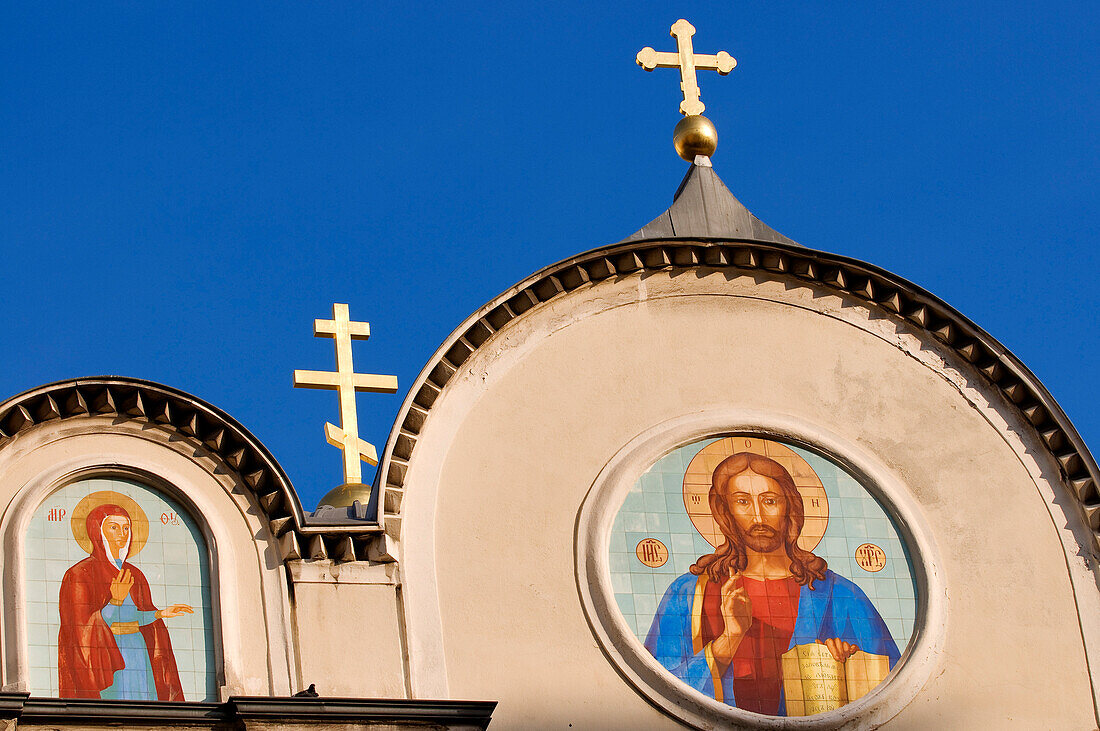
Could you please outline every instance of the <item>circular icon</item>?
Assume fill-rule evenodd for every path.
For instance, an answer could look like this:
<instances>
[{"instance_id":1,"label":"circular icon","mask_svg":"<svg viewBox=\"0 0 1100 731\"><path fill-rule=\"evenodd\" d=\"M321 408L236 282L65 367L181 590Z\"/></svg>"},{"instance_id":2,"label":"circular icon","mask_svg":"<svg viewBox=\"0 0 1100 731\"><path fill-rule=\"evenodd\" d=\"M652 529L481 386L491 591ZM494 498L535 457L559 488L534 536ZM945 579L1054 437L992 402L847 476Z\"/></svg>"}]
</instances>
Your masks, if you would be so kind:
<instances>
[{"instance_id":1,"label":"circular icon","mask_svg":"<svg viewBox=\"0 0 1100 731\"><path fill-rule=\"evenodd\" d=\"M720 439L700 450L685 469L683 488L685 508L696 529L715 548L727 540L711 513L709 497L713 472L724 459L738 452L749 452L770 458L783 466L791 476L803 500L805 521L797 543L800 548L810 551L818 545L825 533L828 525L829 505L825 490L819 477L806 460L788 446L778 442L757 437L739 436Z\"/></svg>"},{"instance_id":2,"label":"circular icon","mask_svg":"<svg viewBox=\"0 0 1100 731\"><path fill-rule=\"evenodd\" d=\"M90 554L94 551L92 541L87 534L86 520L90 512L101 505L116 505L130 516L132 536L128 558L135 556L140 552L147 540L149 532L149 524L144 510L130 497L114 491L97 491L82 498L73 511L70 525L74 538L84 551Z\"/></svg>"},{"instance_id":3,"label":"circular icon","mask_svg":"<svg viewBox=\"0 0 1100 731\"><path fill-rule=\"evenodd\" d=\"M886 554L884 550L875 544L869 543L864 543L857 548L854 555L857 565L863 570L874 573L879 571L885 567L886 563Z\"/></svg>"},{"instance_id":4,"label":"circular icon","mask_svg":"<svg viewBox=\"0 0 1100 731\"><path fill-rule=\"evenodd\" d=\"M644 565L651 568L656 568L665 564L668 558L668 549L660 540L653 538L645 538L638 543L636 549L636 555L639 561Z\"/></svg>"}]
</instances>

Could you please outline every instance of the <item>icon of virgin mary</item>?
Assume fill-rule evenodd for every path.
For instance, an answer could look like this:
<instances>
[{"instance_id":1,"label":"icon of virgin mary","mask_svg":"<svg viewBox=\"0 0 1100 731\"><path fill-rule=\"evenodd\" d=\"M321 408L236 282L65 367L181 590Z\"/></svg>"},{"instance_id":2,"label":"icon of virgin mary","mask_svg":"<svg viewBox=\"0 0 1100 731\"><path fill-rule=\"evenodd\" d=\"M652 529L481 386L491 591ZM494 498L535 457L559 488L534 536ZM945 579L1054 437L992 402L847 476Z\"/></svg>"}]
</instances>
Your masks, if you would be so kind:
<instances>
[{"instance_id":1,"label":"icon of virgin mary","mask_svg":"<svg viewBox=\"0 0 1100 731\"><path fill-rule=\"evenodd\" d=\"M59 597L58 673L60 697L184 701L182 688L165 619L193 613L192 607L181 603L159 610L153 604L149 584L143 573L129 561L148 537L148 522L136 502L118 493L95 493L86 497L74 512L72 524L75 539L92 555L69 568L62 579Z\"/></svg>"}]
</instances>

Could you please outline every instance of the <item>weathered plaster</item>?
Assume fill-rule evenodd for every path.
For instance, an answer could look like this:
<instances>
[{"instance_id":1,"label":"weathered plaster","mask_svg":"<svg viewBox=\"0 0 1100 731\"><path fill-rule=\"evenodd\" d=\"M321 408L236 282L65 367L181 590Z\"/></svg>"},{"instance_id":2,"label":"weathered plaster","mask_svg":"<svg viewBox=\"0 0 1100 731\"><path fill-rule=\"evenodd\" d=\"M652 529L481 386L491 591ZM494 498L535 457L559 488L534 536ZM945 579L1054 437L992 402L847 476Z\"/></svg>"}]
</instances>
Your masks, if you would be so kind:
<instances>
[{"instance_id":1,"label":"weathered plaster","mask_svg":"<svg viewBox=\"0 0 1100 731\"><path fill-rule=\"evenodd\" d=\"M921 631L943 642L919 643L922 678L902 667L895 682L921 687L913 701L840 723L872 726L893 715L892 727L928 727L950 716L953 725L1029 724L1085 729L1097 723L1085 648L1096 642L1097 593L1089 564L1091 531L1051 452L1021 417L1021 411L959 354L929 333L854 296L769 273L701 269L636 273L586 284L531 308L486 339L454 372L427 412L403 480L401 553L413 694L494 695L502 700L494 721L503 728L555 722L606 727L609 716L624 728L678 725L636 694L603 654L581 609L572 547L578 512L588 490L615 454L649 428L690 415L740 408L816 426L851 445L834 453L864 455L863 463L884 466L878 483L895 506L907 505L928 527L928 565L941 572L946 606Z\"/></svg>"}]
</instances>

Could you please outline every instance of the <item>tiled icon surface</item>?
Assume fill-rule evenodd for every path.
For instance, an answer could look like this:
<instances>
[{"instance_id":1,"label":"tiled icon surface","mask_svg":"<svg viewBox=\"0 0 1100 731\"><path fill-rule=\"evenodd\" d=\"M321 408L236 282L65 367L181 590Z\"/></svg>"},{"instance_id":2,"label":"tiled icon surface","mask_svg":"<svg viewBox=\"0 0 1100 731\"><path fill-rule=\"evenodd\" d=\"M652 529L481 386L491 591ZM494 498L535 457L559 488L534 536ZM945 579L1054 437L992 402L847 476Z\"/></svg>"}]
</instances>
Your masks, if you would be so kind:
<instances>
[{"instance_id":1,"label":"tiled icon surface","mask_svg":"<svg viewBox=\"0 0 1100 731\"><path fill-rule=\"evenodd\" d=\"M212 624L211 593L208 550L200 528L183 507L164 493L130 480L112 478L85 479L56 490L35 510L25 536L29 682L31 695L59 697L66 682L65 696L199 701L216 699L216 664ZM130 534L119 551L127 554L122 567L107 554L111 550L102 523L113 522L128 523ZM120 605L112 604L109 583L125 568L133 586ZM169 610L174 605L187 605L192 611L178 610L158 619L152 612ZM99 526L88 535L88 517ZM59 660L64 669L65 683L59 679Z\"/></svg>"},{"instance_id":2,"label":"tiled icon surface","mask_svg":"<svg viewBox=\"0 0 1100 731\"><path fill-rule=\"evenodd\" d=\"M688 685L727 704L769 715L808 715L851 702L882 680L896 663L913 634L918 602L908 552L891 516L856 478L824 456L800 447L757 437L725 437L701 440L672 451L640 475L614 520L609 550L611 577L618 607L638 640L672 673ZM750 629L742 635L733 657L715 657L712 643L722 636L732 603L723 604L723 583L709 578L700 558L720 553L727 536L713 512L712 477L718 466L740 452L763 457L787 474L803 508L802 529L795 546L825 561L819 578L804 582L795 577L762 581L738 574L724 590L742 589L753 605ZM833 641L840 655L838 689L804 687L807 678L782 678L781 668L807 667L820 685L823 665L813 650L797 646ZM769 497L737 496L749 512L770 509L761 502ZM734 523L733 493L725 491L719 499ZM652 547L667 546L667 560L655 561ZM837 698L822 705L804 700L819 695ZM776 467L756 461L759 470L779 474ZM872 667L882 676L864 677L862 667ZM759 478L751 466L743 475ZM731 557L724 572L737 565Z\"/></svg>"}]
</instances>

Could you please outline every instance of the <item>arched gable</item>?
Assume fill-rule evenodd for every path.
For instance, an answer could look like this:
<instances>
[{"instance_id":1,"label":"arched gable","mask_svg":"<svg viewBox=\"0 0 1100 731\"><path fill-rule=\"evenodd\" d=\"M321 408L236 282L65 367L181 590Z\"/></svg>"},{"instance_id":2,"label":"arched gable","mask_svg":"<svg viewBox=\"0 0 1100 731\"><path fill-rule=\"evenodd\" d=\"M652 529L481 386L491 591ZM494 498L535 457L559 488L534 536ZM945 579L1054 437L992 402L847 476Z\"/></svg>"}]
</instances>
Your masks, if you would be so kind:
<instances>
[{"instance_id":1,"label":"arched gable","mask_svg":"<svg viewBox=\"0 0 1100 731\"><path fill-rule=\"evenodd\" d=\"M1085 658L1100 642L1096 581L1096 465L1071 423L1034 375L990 335L930 293L873 265L779 241L694 237L642 238L596 249L540 271L480 308L447 339L414 383L383 453L378 482L386 554L400 560L412 691L426 696L501 687L501 721L522 724L538 716L519 701L532 693L525 657L569 664L585 682L555 676L558 700L611 696L638 725L659 723L618 688L607 658L627 677L618 647L600 632L591 580L604 544L586 538L582 501L605 488L604 466L619 461L618 448L656 432L660 450L626 466L630 483L664 451L713 435L753 433L821 447L830 456L873 478L896 517L927 540L916 542L919 593L925 603L912 654L881 699L831 717L834 724L864 713L877 724L919 706L910 702L959 645L959 635L986 621L957 604L971 587L963 577L971 544L945 504L982 502L984 513L966 513L971 525L995 508L1002 488L1012 520L986 520L981 541L996 541L1002 574L976 590L975 601L996 603L1016 556L1004 537L1029 534L1059 629L1057 658L1064 663L1069 713L1085 713L1080 702L1094 699ZM780 385L755 399L743 390L715 388L709 396L696 386L712 370L736 379L724 360L751 363L753 349L727 339L744 327L790 360L805 346L814 366L801 373L768 356L758 360L780 380L811 375L818 392ZM496 642L502 649L491 664L502 672L479 685L464 658ZM732 723L736 714L715 709L693 716L692 723ZM498 614L520 617L539 632L505 631ZM952 434L935 431L947 423L965 432L969 453L958 452ZM591 636L574 619L586 618L605 657L592 652ZM984 671L953 659L948 675ZM670 691L665 708L684 707L685 697ZM465 609L471 592L492 610ZM651 408L637 405L648 392L659 392ZM925 428L918 445L902 441ZM844 413L832 426L828 408ZM585 611L573 611L579 589ZM999 672L1012 672L1015 660L1002 663ZM571 547L576 564L561 565ZM873 413L861 420L861 399ZM572 542L563 531L577 525Z\"/></svg>"},{"instance_id":2,"label":"arched gable","mask_svg":"<svg viewBox=\"0 0 1100 731\"><path fill-rule=\"evenodd\" d=\"M172 523L172 505L179 505L204 545L194 568L207 572L212 646L217 696L286 694L298 683L291 627L290 599L283 564L283 548L294 517L302 512L280 468L254 437L224 413L180 391L128 378L76 379L46 386L13 398L0 407L0 506L0 535L5 551L2 604L4 617L2 683L7 691L29 688L29 648L39 635L28 632L29 622L41 621L28 601L29 559L42 559L27 552L28 531L52 499L59 509L73 510L67 491L90 480L131 482L135 490L146 490L147 510L164 503L154 518L165 520L164 530ZM165 595L161 601L188 601Z\"/></svg>"},{"instance_id":3,"label":"arched gable","mask_svg":"<svg viewBox=\"0 0 1100 731\"><path fill-rule=\"evenodd\" d=\"M807 249L793 243L717 238L666 238L636 240L598 248L541 270L489 301L454 330L420 373L401 408L382 455L379 468L379 521L392 541L399 533L404 477L415 454L417 438L441 392L461 366L497 333L531 309L605 280L663 272L673 276L711 272L738 273L784 283L787 287L822 288L859 301L877 314L930 337L954 354L973 375L991 385L1034 431L1061 469L1063 478L1075 497L1076 508L1092 531L1092 540L1083 548L1091 557L1100 553L1100 469L1072 423L1039 379L997 340L941 299L912 283L875 266L847 257Z\"/></svg>"},{"instance_id":4,"label":"arched gable","mask_svg":"<svg viewBox=\"0 0 1100 731\"><path fill-rule=\"evenodd\" d=\"M139 379L112 376L72 379L42 386L13 397L0 405L0 452L18 447L21 437L40 425L55 423L76 423L94 417L107 417L117 424L127 423L171 436L172 440L191 445L197 457L208 458L217 472L236 476L240 489L253 498L271 535L278 539L278 553L283 560L306 558L346 561L366 560L372 538L381 529L371 522L333 526L310 520L287 476L265 446L232 417L216 407L181 390Z\"/></svg>"}]
</instances>

